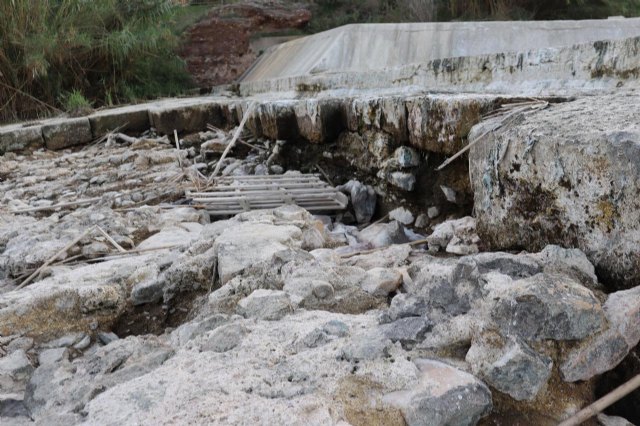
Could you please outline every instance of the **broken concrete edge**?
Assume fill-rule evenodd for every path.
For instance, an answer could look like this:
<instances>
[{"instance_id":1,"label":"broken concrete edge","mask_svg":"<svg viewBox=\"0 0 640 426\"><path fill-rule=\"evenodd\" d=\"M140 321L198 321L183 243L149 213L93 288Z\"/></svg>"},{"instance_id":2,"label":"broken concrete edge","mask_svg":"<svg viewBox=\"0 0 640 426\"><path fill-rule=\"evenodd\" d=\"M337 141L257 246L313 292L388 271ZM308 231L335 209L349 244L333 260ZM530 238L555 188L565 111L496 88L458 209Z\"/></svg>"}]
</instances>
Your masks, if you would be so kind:
<instances>
[{"instance_id":1,"label":"broken concrete edge","mask_svg":"<svg viewBox=\"0 0 640 426\"><path fill-rule=\"evenodd\" d=\"M617 85L635 81L640 74L640 57L637 53L640 45L640 36L616 40L605 40L562 47L537 48L521 52L510 52L434 59L427 62L407 64L384 69L375 69L360 71L347 70L343 71L309 73L257 80L247 79L239 83L239 93L244 96L266 93L294 92L299 93L314 93L341 88L358 89L397 88L409 86L427 87L430 91L451 92L469 92L515 94L535 96L586 94L595 94L614 89Z\"/></svg>"},{"instance_id":2,"label":"broken concrete edge","mask_svg":"<svg viewBox=\"0 0 640 426\"><path fill-rule=\"evenodd\" d=\"M479 122L483 115L498 108L503 104L523 101L528 99L520 96L481 94L431 94L414 87L396 91L384 91L380 93L369 91L351 94L328 92L312 98L284 98L274 99L269 97L231 98L213 96L194 98L180 98L101 111L87 117L49 119L24 128L19 125L0 127L0 154L41 148L62 149L91 142L114 130L136 133L154 127L159 133L172 136L174 130L181 134L203 131L208 124L227 129L235 127L252 101L259 101L258 106L247 122L247 128L257 137L291 140L301 139L313 143L334 142L342 132L362 133L371 130L388 134L400 143L407 143L418 149L451 155L465 146L467 133L473 125ZM567 99L554 97L550 101L563 101Z\"/></svg>"}]
</instances>

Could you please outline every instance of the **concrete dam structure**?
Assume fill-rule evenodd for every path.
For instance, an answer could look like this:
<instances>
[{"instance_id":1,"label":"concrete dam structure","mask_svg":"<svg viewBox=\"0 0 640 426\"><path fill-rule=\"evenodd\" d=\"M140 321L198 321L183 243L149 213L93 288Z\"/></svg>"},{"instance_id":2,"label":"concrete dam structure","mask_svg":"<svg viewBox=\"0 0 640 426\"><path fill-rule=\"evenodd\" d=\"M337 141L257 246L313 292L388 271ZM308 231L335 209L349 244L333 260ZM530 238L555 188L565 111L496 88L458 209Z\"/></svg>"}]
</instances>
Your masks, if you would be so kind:
<instances>
[{"instance_id":1,"label":"concrete dam structure","mask_svg":"<svg viewBox=\"0 0 640 426\"><path fill-rule=\"evenodd\" d=\"M569 21L468 22L399 24L359 24L349 25L274 46L255 62L240 80L241 93L246 94L265 92L284 92L301 90L389 88L416 85L424 89L448 91L535 92L569 91L579 85L575 80L584 80L584 91L603 87L585 83L599 70L605 73L637 71L637 39L640 34L640 19L613 18L606 20Z\"/></svg>"}]
</instances>

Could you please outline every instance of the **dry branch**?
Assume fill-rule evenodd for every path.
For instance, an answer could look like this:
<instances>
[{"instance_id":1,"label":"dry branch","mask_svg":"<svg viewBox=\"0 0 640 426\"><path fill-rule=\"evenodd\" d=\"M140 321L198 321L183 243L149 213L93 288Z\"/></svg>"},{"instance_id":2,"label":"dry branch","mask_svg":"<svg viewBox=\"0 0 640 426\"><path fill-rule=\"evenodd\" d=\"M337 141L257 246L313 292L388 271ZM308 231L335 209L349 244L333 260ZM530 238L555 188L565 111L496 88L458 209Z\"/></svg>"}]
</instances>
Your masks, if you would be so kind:
<instances>
[{"instance_id":1,"label":"dry branch","mask_svg":"<svg viewBox=\"0 0 640 426\"><path fill-rule=\"evenodd\" d=\"M98 230L118 251L122 253L126 253L127 251L122 247L105 231L99 226L96 226Z\"/></svg>"},{"instance_id":2,"label":"dry branch","mask_svg":"<svg viewBox=\"0 0 640 426\"><path fill-rule=\"evenodd\" d=\"M16 214L21 213L28 213L41 211L54 210L58 208L79 206L80 205L89 204L102 200L102 196L93 198L62 203L57 204L48 206L37 207L17 210L12 210L11 212Z\"/></svg>"},{"instance_id":3,"label":"dry branch","mask_svg":"<svg viewBox=\"0 0 640 426\"><path fill-rule=\"evenodd\" d=\"M490 133L500 128L509 123L519 114L527 111L528 110L534 110L546 108L548 106L548 102L542 101L535 101L533 102L513 104L519 106L517 107L500 119L500 121L494 126L476 138L455 154L440 165L434 170L439 171L461 156L479 142Z\"/></svg>"},{"instance_id":4,"label":"dry branch","mask_svg":"<svg viewBox=\"0 0 640 426\"><path fill-rule=\"evenodd\" d=\"M252 102L249 106L242 119L230 143L228 144L219 160L216 165L215 169L209 178L209 183L212 183L215 177L218 173L222 164L222 162L229 152L234 146L236 141L239 137L249 117L256 105L256 102Z\"/></svg>"},{"instance_id":5,"label":"dry branch","mask_svg":"<svg viewBox=\"0 0 640 426\"><path fill-rule=\"evenodd\" d=\"M19 285L16 289L17 290L22 288L31 282L41 271L52 263L60 256L65 253L73 246L96 229L96 224L86 230L54 255L50 258Z\"/></svg>"},{"instance_id":6,"label":"dry branch","mask_svg":"<svg viewBox=\"0 0 640 426\"><path fill-rule=\"evenodd\" d=\"M640 374L633 378L596 401L583 409L568 419L559 424L558 426L577 426L594 416L635 390L640 387Z\"/></svg>"}]
</instances>

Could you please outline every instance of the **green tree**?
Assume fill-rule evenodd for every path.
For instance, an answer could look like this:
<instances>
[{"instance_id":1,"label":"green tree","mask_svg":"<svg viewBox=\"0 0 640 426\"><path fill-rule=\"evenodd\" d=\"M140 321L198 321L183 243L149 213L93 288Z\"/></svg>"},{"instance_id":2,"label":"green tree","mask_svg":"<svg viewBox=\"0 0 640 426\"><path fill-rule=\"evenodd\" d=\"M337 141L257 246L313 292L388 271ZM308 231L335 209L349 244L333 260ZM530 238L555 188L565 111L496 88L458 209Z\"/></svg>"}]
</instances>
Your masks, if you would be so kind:
<instances>
[{"instance_id":1,"label":"green tree","mask_svg":"<svg viewBox=\"0 0 640 426\"><path fill-rule=\"evenodd\" d=\"M179 39L171 30L172 2L168 0L1 0L0 5L0 120L26 118L45 113L61 106L67 93L79 93L97 106L107 103L117 103L145 97L176 94L190 83L182 61L174 53Z\"/></svg>"}]
</instances>

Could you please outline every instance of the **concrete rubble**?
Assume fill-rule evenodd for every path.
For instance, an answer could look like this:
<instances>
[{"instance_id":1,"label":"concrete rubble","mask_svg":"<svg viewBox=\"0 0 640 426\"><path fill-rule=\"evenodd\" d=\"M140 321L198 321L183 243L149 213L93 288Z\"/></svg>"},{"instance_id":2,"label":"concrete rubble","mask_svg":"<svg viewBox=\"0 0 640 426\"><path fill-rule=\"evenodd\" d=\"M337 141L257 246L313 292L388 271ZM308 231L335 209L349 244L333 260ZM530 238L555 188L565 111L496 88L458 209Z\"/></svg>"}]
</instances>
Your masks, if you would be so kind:
<instances>
[{"instance_id":1,"label":"concrete rubble","mask_svg":"<svg viewBox=\"0 0 640 426\"><path fill-rule=\"evenodd\" d=\"M98 112L89 116L0 127L0 424L222 424L389 425L558 424L609 390L637 356L640 337L640 294L638 285L637 148L637 75L629 70L638 65L634 22L598 22L593 41L576 22L567 44L523 45L528 60L509 77L522 83L504 91L506 67L520 54L473 50L447 69L450 93L434 93L410 85L431 79L440 66L430 67L401 86L389 77L421 64L406 64L405 69L331 72L334 57L314 62L314 78L304 74L294 60L272 80L255 77L274 70L272 61L302 43L318 42L320 36L269 51L239 86L244 98L225 95L160 101ZM190 190L211 189L208 178L217 166L225 178L315 173L349 198L347 209L315 213L290 203L219 218L186 196ZM471 69L482 56L494 69L493 84L477 93L462 93L479 84ZM625 424L633 420L634 400L623 409L601 413L593 424ZM578 74L574 82L555 68L569 52ZM437 166L471 142L469 155L436 172ZM342 28L348 46L372 28ZM534 66L559 71L545 82L532 80ZM257 105L244 130L236 128L254 100ZM327 84L291 93L290 83ZM339 83L347 75L361 91L346 91ZM236 129L242 140L222 159ZM554 23L532 28L541 34L554 33ZM532 110L529 89L542 86ZM461 33L475 35L472 24L462 24ZM439 57L419 58L423 67ZM438 76L434 90L446 85Z\"/></svg>"}]
</instances>

